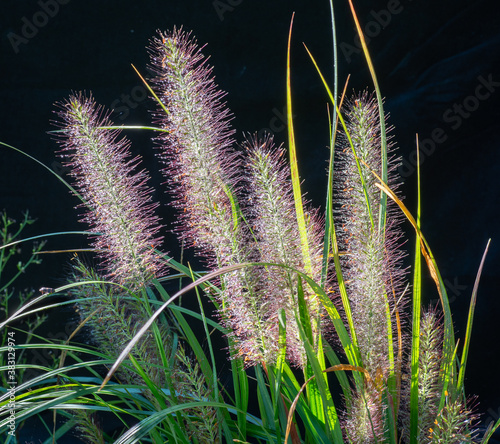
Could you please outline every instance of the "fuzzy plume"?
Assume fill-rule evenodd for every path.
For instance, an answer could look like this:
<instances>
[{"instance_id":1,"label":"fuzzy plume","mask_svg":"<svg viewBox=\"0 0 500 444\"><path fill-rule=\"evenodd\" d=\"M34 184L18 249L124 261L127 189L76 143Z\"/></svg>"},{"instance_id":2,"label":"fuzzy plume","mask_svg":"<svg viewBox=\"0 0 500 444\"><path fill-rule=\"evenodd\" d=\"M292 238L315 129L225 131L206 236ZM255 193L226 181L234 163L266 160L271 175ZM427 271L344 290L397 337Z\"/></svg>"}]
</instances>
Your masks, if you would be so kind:
<instances>
[{"instance_id":1,"label":"fuzzy plume","mask_svg":"<svg viewBox=\"0 0 500 444\"><path fill-rule=\"evenodd\" d=\"M290 268L285 269L271 266L260 270L260 279L265 299L262 309L266 314L266 319L269 326L267 335L273 339L269 341L277 346L279 333L278 326L278 313L282 308L286 316L287 357L294 365L303 366L306 356L297 325L298 298L297 293L297 275L292 269L305 273L305 269L296 217L290 174L284 159L285 149L275 147L271 137L260 141L255 138L247 141L245 146L249 154L247 163L248 177L248 194L250 219L256 240L256 248L259 253L259 261L282 264ZM314 213L307 213L309 244L311 248L313 279L319 282L321 270L321 251L322 247L321 226ZM312 325L317 326L315 320L319 319L319 303L314 293L305 285L305 296ZM319 336L316 329L313 337Z\"/></svg>"},{"instance_id":2,"label":"fuzzy plume","mask_svg":"<svg viewBox=\"0 0 500 444\"><path fill-rule=\"evenodd\" d=\"M354 444L361 443L365 444L374 443L383 443L385 430L384 427L384 407L381 401L382 393L381 388L372 383L368 383L362 391L354 393L347 405L346 411L344 415L345 425L344 431L348 442Z\"/></svg>"},{"instance_id":3,"label":"fuzzy plume","mask_svg":"<svg viewBox=\"0 0 500 444\"><path fill-rule=\"evenodd\" d=\"M178 29L168 34L159 33L159 38L153 39L150 50L153 70L157 75L152 81L154 89L167 111L160 109L155 119L168 133L158 139L161 146L160 157L167 166L162 172L168 180L175 198L174 205L180 209L181 218L178 233L182 239L209 255L215 255L218 266L233 262L235 238L236 234L232 215L230 194L238 173L238 162L236 152L231 148L233 141L229 124L230 113L221 100L225 95L217 89L212 74L212 69L207 63L195 41L191 40L190 35Z\"/></svg>"},{"instance_id":4,"label":"fuzzy plume","mask_svg":"<svg viewBox=\"0 0 500 444\"><path fill-rule=\"evenodd\" d=\"M152 81L154 91L162 103L155 117L158 124L169 132L158 138L161 147L160 156L166 166L163 173L170 183L175 205L180 211L179 237L204 254L212 268L216 268L248 262L252 255L246 247L249 235L238 212L235 194L240 163L237 154L232 148L232 131L229 126L230 114L222 100L224 94L218 90L212 75L212 70L195 42L188 33L175 29L170 33L160 33L158 38L153 39L150 50L153 70L157 75ZM232 332L232 345L237 355L244 356L249 364L263 359L264 330L261 318L260 303L254 292L255 279L249 267L225 274L221 278L221 290L218 294L221 304L221 313L224 323Z\"/></svg>"},{"instance_id":5,"label":"fuzzy plume","mask_svg":"<svg viewBox=\"0 0 500 444\"><path fill-rule=\"evenodd\" d=\"M475 428L475 424L477 417L472 410L466 407L465 402L459 399L447 400L444 406L440 411L431 427L428 429L428 433L425 440L420 442L432 444L470 444L484 442L478 438L478 434Z\"/></svg>"},{"instance_id":6,"label":"fuzzy plume","mask_svg":"<svg viewBox=\"0 0 500 444\"><path fill-rule=\"evenodd\" d=\"M380 222L381 191L375 185L377 181L374 171L380 178L383 164L379 116L377 102L365 93L348 102L345 119L355 155L346 135L342 135L343 149L339 151L337 188L339 248L346 253L342 258L343 273L362 365L382 388L391 371L400 368L398 335L401 331L400 314L405 301L398 301L403 293L402 283L405 274L400 265L402 254L395 248L401 236L398 226L398 220L389 206L384 220ZM347 406L346 428L354 442L378 443L386 427L384 423L384 405L380 390L366 387L352 393L352 406ZM389 160L388 184L393 190L396 184L391 174L395 165Z\"/></svg>"},{"instance_id":7,"label":"fuzzy plume","mask_svg":"<svg viewBox=\"0 0 500 444\"><path fill-rule=\"evenodd\" d=\"M64 159L64 165L70 167L77 190L84 199L87 210L83 220L90 225L92 231L99 233L93 244L103 259L103 264L107 278L115 282L136 288L146 285L155 277L162 274L165 270L160 258L154 251L161 243L161 238L156 236L160 227L154 212L157 205L151 202L151 191L147 186L148 175L143 171L135 172L141 159L131 157L129 150L129 143L125 138L118 140L119 131L101 128L113 125L101 107L96 105L91 96L87 98L81 94L71 96L65 103L61 104L61 110L58 114L61 121L58 125L62 128L62 138L60 142L62 149L60 156Z\"/></svg>"},{"instance_id":8,"label":"fuzzy plume","mask_svg":"<svg viewBox=\"0 0 500 444\"><path fill-rule=\"evenodd\" d=\"M397 341L388 342L390 337L396 338L396 320L392 318L388 320L387 312L394 313L394 303L402 293L402 282L405 274L400 265L401 254L395 247L401 235L397 226L399 221L394 216L389 206L384 230L379 230L379 213L380 191L375 185L377 180L372 171L380 176L382 167L378 108L376 101L365 93L351 101L348 105L345 118L348 130L358 158L358 163L345 136L344 147L339 154L339 179L336 184L339 208L338 219L341 225L338 230L340 248L346 252L343 262L347 291L351 305L353 320L363 365L372 376L381 371L385 376L389 368L388 351L390 347L397 348ZM389 174L389 185L394 188L395 183ZM397 307L401 310L401 301Z\"/></svg>"},{"instance_id":9,"label":"fuzzy plume","mask_svg":"<svg viewBox=\"0 0 500 444\"><path fill-rule=\"evenodd\" d=\"M417 442L425 444L438 443L473 443L476 434L473 427L476 417L472 410L467 408L461 398L453 400L456 394L447 395L445 404L440 411L439 407L443 385L443 375L441 371L443 342L443 331L442 318L434 309L423 312L421 320L420 343L420 349L418 365L418 431ZM409 374L403 388L400 418L403 442L410 443L410 388L411 381Z\"/></svg>"},{"instance_id":10,"label":"fuzzy plume","mask_svg":"<svg viewBox=\"0 0 500 444\"><path fill-rule=\"evenodd\" d=\"M422 314L421 322L420 341L420 348L418 366L418 418L419 424L418 437L417 442L427 443L426 437L437 414L442 388L442 381L440 375L440 371L442 360L443 329L437 314L435 311L427 311ZM400 412L400 419L403 442L410 443L410 422L411 408L410 404L411 388L411 371L409 363L407 373L402 389L402 400Z\"/></svg>"}]
</instances>

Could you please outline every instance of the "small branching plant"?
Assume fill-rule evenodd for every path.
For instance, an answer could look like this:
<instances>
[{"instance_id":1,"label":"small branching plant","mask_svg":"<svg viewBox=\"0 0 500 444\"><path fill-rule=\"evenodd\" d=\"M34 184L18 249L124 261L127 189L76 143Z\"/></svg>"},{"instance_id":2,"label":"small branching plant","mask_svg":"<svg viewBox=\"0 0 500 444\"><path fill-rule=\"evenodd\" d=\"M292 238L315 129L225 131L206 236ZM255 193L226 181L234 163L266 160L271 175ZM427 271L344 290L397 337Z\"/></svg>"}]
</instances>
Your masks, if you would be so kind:
<instances>
[{"instance_id":1,"label":"small branching plant","mask_svg":"<svg viewBox=\"0 0 500 444\"><path fill-rule=\"evenodd\" d=\"M216 84L207 59L191 34L181 29L158 33L150 42L151 78L142 78L154 102L152 129L160 165L178 222L173 229L182 245L192 250L205 266L200 271L162 251L162 234L173 227L162 227L147 175L121 131L132 128L114 126L108 114L90 95L75 93L58 105L55 132L64 166L71 170L69 183L58 177L80 201L78 208L88 229L91 256L75 252L66 286L46 290L14 311L4 301L2 330L23 319L30 332L41 323L47 309L75 303L81 318L78 327L66 342L31 341L30 347L51 347L59 359L38 370L37 376L20 382L15 391L15 424L38 417L45 425L50 443L69 433L82 442L100 443L356 443L486 443L500 423L491 426L482 437L477 430L477 416L464 393L464 378L479 278L487 251L482 259L472 297L464 344L455 340L448 298L436 262L420 228L420 199L413 217L398 195L397 150L389 140L381 94L356 14L349 1L374 85L373 93L365 91L344 99L335 82L331 89L310 53L331 104L331 137L326 202L323 214L303 198L294 136L290 57L292 26L288 46L287 81L288 147L276 146L271 136L246 135L238 144L230 125L231 115ZM428 267L442 302L436 309L422 307L421 278L423 263ZM4 389L0 397L0 430L10 443L19 442L11 427L10 393ZM407 220L416 232L413 268L403 267L405 240L402 225ZM6 236L6 218L0 254L0 272L13 250L12 240ZM221 357L230 364L229 378L221 373ZM198 310L182 305L187 297L197 302ZM74 341L79 330L86 332L83 344ZM216 316L207 315L207 303L215 308ZM221 349L214 337L223 338L227 345ZM8 365L0 359L2 372Z\"/></svg>"}]
</instances>

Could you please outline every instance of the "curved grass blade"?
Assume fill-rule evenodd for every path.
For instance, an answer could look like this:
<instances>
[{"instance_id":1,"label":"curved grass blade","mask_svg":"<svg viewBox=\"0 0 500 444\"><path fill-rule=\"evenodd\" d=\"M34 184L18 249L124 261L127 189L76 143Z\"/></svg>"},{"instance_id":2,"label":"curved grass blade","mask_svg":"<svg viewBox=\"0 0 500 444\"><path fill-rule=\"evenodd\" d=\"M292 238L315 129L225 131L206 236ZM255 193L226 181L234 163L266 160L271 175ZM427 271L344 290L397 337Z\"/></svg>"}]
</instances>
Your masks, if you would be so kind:
<instances>
[{"instance_id":1,"label":"curved grass blade","mask_svg":"<svg viewBox=\"0 0 500 444\"><path fill-rule=\"evenodd\" d=\"M307 274L312 275L312 266L309 249L306 225L303 206L302 195L300 184L300 178L298 170L298 166L293 121L291 90L291 68L290 64L291 40L294 14L292 16L289 32L287 51L287 82L286 86L287 102L287 119L288 133L289 151L291 175L296 214L301 243L302 253L304 261L304 266Z\"/></svg>"},{"instance_id":2,"label":"curved grass blade","mask_svg":"<svg viewBox=\"0 0 500 444\"><path fill-rule=\"evenodd\" d=\"M385 121L385 116L383 106L383 100L378 83L376 75L364 36L362 29L353 5L352 0L349 0L349 3L359 37L361 42L363 51L372 79L376 93L379 110L381 142L381 156L382 162L381 181L385 184L387 184L388 177L387 160L387 139ZM385 233L385 229L387 208L387 196L382 192L380 197L379 222L378 228L380 233Z\"/></svg>"},{"instance_id":3,"label":"curved grass blade","mask_svg":"<svg viewBox=\"0 0 500 444\"><path fill-rule=\"evenodd\" d=\"M4 245L0 245L0 250L25 242L41 239L48 237L63 235L72 235L76 234L91 235L96 235L100 233L89 232L87 231L68 231L66 232L61 232L49 233L18 240ZM70 251L75 251L74 249Z\"/></svg>"},{"instance_id":4,"label":"curved grass blade","mask_svg":"<svg viewBox=\"0 0 500 444\"><path fill-rule=\"evenodd\" d=\"M152 430L161 422L166 418L177 412L185 410L194 409L202 407L211 407L227 409L234 412L238 412L240 410L230 405L218 402L202 401L197 402L192 402L184 403L180 405L176 405L160 411L153 414L132 427L123 435L119 439L115 441L115 444L133 444L139 442L139 440ZM262 427L261 430L269 440L269 442L274 442L273 436ZM247 412L241 411L241 413L248 415Z\"/></svg>"},{"instance_id":5,"label":"curved grass blade","mask_svg":"<svg viewBox=\"0 0 500 444\"><path fill-rule=\"evenodd\" d=\"M313 375L305 381L300 388L289 410L289 414L287 422L287 427L285 435L285 442L287 442L287 439L290 433L292 420L300 398L300 396L307 386L317 375ZM340 364L328 368L322 371L325 373L340 371L354 371L362 373L369 382L370 380L370 376L368 372L362 367L345 364Z\"/></svg>"},{"instance_id":6,"label":"curved grass blade","mask_svg":"<svg viewBox=\"0 0 500 444\"><path fill-rule=\"evenodd\" d=\"M0 146L4 146L17 152L29 158L47 170L52 174L68 188L75 195L83 202L84 201L81 195L67 182L58 174L46 165L34 157L19 149L15 147L0 141Z\"/></svg>"},{"instance_id":7,"label":"curved grass blade","mask_svg":"<svg viewBox=\"0 0 500 444\"><path fill-rule=\"evenodd\" d=\"M470 306L468 316L467 326L463 350L457 384L457 391L461 391L463 388L465 373L465 368L466 366L471 336L473 320L477 297L477 293L480 279L486 258L488 252L491 239L489 239L482 257L481 261L476 277L471 298Z\"/></svg>"},{"instance_id":8,"label":"curved grass blade","mask_svg":"<svg viewBox=\"0 0 500 444\"><path fill-rule=\"evenodd\" d=\"M142 336L149 328L156 319L171 303L184 294L195 288L199 285L216 277L225 273L243 268L251 264L238 264L235 265L224 267L208 274L204 276L180 290L164 303L149 319L145 324L137 333L127 346L121 353L112 367L109 371L101 386L101 390L110 379L120 365L128 355Z\"/></svg>"}]
</instances>

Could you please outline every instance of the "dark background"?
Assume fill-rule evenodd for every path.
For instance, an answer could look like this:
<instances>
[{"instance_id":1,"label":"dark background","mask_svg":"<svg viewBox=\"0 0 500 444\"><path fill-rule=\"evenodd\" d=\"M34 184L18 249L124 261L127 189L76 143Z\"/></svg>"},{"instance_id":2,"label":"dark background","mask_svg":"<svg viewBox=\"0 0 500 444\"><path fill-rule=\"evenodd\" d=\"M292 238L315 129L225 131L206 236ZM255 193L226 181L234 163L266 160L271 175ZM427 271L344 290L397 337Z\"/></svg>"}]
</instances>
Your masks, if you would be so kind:
<instances>
[{"instance_id":1,"label":"dark background","mask_svg":"<svg viewBox=\"0 0 500 444\"><path fill-rule=\"evenodd\" d=\"M150 124L150 102L131 64L145 74L148 58L145 48L157 29L167 30L176 25L192 30L211 58L218 85L228 93L227 102L235 117L233 122L238 141L244 132L261 132L270 128L278 142L287 142L284 124L286 47L291 12L296 11L292 47L292 77L296 132L301 172L309 198L318 206L323 205L328 138L327 95L301 43L305 42L330 81L333 71L328 0L291 1L235 0L207 1L183 0L145 1L25 1L3 0L0 7L0 140L23 150L57 171L64 172L55 153L57 146L49 132L55 103L67 97L71 91L92 91L98 102L112 109L116 124ZM487 421L500 417L500 385L498 381L498 341L500 238L499 215L500 133L498 129L500 93L500 21L497 3L490 1L461 1L361 0L354 3L370 41L369 45L395 139L402 157L403 194L410 209L415 209L415 136L418 132L425 155L422 162L422 225L448 288L457 334L463 343L468 305L477 269L488 238L493 239L479 289L466 383L467 393L479 395L479 410ZM73 206L77 203L60 182L33 161L0 146L0 209L17 219L26 208L38 221L25 235L84 229ZM339 52L339 76L341 85L351 73L348 91L372 88L366 62L356 44L354 26L346 0L335 1ZM68 255L50 255L21 286L54 287L63 283ZM133 142L133 151L144 156L144 165L151 171L156 200L166 201L149 137L145 132L127 132ZM86 241L77 235L50 239L47 249L84 247ZM424 297L435 305L437 294L429 282ZM166 205L160 210L167 226L175 219ZM171 235L166 234L166 248L175 254L177 250ZM489 90L479 85L489 81ZM414 240L407 243L411 254Z\"/></svg>"}]
</instances>

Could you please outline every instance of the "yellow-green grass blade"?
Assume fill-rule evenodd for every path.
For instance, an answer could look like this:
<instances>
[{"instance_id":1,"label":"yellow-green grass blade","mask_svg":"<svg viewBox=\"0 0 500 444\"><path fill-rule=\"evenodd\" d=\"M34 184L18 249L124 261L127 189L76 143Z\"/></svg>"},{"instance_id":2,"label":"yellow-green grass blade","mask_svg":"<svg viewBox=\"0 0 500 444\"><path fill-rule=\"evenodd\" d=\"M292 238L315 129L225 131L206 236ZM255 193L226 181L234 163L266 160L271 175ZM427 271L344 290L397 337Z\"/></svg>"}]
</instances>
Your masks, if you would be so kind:
<instances>
[{"instance_id":1,"label":"yellow-green grass blade","mask_svg":"<svg viewBox=\"0 0 500 444\"><path fill-rule=\"evenodd\" d=\"M352 390L345 372L335 372L335 376L336 375L343 392L343 395L346 402L350 401L352 394ZM329 367L334 367L338 366L342 364L339 358L335 352L329 344L325 342L324 349L325 347L325 355L328 360Z\"/></svg>"},{"instance_id":2,"label":"yellow-green grass blade","mask_svg":"<svg viewBox=\"0 0 500 444\"><path fill-rule=\"evenodd\" d=\"M143 76L140 73L136 67L132 64L131 66L142 81L148 90L152 95L159 105L165 112L167 115L170 114L169 111L162 102L154 91L150 86Z\"/></svg>"},{"instance_id":3,"label":"yellow-green grass blade","mask_svg":"<svg viewBox=\"0 0 500 444\"><path fill-rule=\"evenodd\" d=\"M255 374L257 382L257 390L258 400L260 412L260 416L263 422L264 427L274 429L274 410L273 401L268 391L268 385L266 382L261 366L257 365L255 368Z\"/></svg>"},{"instance_id":4,"label":"yellow-green grass blade","mask_svg":"<svg viewBox=\"0 0 500 444\"><path fill-rule=\"evenodd\" d=\"M350 364L357 367L361 367L361 360L358 347L354 345L335 306L321 286L308 276L303 273L297 272L316 294L327 312L333 324L341 343L347 358ZM359 375L355 374L354 376L357 384L363 382L359 379Z\"/></svg>"},{"instance_id":5,"label":"yellow-green grass blade","mask_svg":"<svg viewBox=\"0 0 500 444\"><path fill-rule=\"evenodd\" d=\"M301 324L298 324L299 331L307 356L307 369L305 372L307 382L306 387L307 396L311 410L314 416L323 427L330 441L334 443L338 442L342 442L342 435L338 415L325 377L324 370L317 359L316 353L307 337L307 333ZM321 407L322 411L318 411Z\"/></svg>"},{"instance_id":6,"label":"yellow-green grass blade","mask_svg":"<svg viewBox=\"0 0 500 444\"><path fill-rule=\"evenodd\" d=\"M157 132L162 132L169 133L170 131L162 128L156 127L137 125L112 125L108 126L99 126L95 129L104 130L149 130ZM46 133L53 134L63 134L67 132L64 128L59 130L51 130Z\"/></svg>"},{"instance_id":7,"label":"yellow-green grass blade","mask_svg":"<svg viewBox=\"0 0 500 444\"><path fill-rule=\"evenodd\" d=\"M350 307L350 303L348 298L342 271L340 264L339 253L335 227L333 221L333 215L332 218L330 228L332 239L332 246L334 263L340 292L344 310L345 311L352 340L353 343L357 349L357 339L352 316L352 312ZM332 103L337 111L337 115L345 131L346 130L346 126L342 116L339 111L336 101L331 91L313 56L305 47L322 81ZM350 145L353 146L352 141L348 132L346 132ZM364 189L366 199L367 199L366 186ZM331 191L331 195L333 195L333 191Z\"/></svg>"},{"instance_id":8,"label":"yellow-green grass blade","mask_svg":"<svg viewBox=\"0 0 500 444\"><path fill-rule=\"evenodd\" d=\"M465 371L470 343L474 313L477 299L477 293L480 279L488 251L491 239L487 243L485 250L482 257L475 281L471 298L468 316L466 332L463 349L458 378L457 385L457 390L458 392L462 391L464 382Z\"/></svg>"},{"instance_id":9,"label":"yellow-green grass blade","mask_svg":"<svg viewBox=\"0 0 500 444\"><path fill-rule=\"evenodd\" d=\"M351 10L362 46L363 51L372 79L376 93L379 110L379 116L381 140L381 153L382 165L381 178L383 183L387 184L388 177L387 168L387 141L385 121L385 116L383 106L383 100L378 83L374 67L371 59L363 32L353 5L352 0L349 0ZM378 230L383 234L385 233L385 229L387 208L387 196L381 191L380 201Z\"/></svg>"},{"instance_id":10,"label":"yellow-green grass blade","mask_svg":"<svg viewBox=\"0 0 500 444\"><path fill-rule=\"evenodd\" d=\"M289 367L285 365L283 377L283 391L288 401L295 400L289 409L288 416L285 443L290 444L288 439L291 431L293 434L292 423L295 411L297 412L302 419L306 429L305 431L307 438L305 442L317 444L330 444L331 442L324 429L324 423L320 423L317 418L313 415L303 394L306 387L298 383L293 373Z\"/></svg>"},{"instance_id":11,"label":"yellow-green grass blade","mask_svg":"<svg viewBox=\"0 0 500 444\"><path fill-rule=\"evenodd\" d=\"M386 315L386 322L388 346L387 350L387 354L389 365L388 384L388 388L391 395L396 395L396 381L395 367L394 346L394 338L392 320L393 313L390 306L387 293L384 293L384 300Z\"/></svg>"},{"instance_id":12,"label":"yellow-green grass blade","mask_svg":"<svg viewBox=\"0 0 500 444\"><path fill-rule=\"evenodd\" d=\"M232 376L233 382L235 402L237 408L243 412L248 411L249 395L249 389L248 376L245 370L244 364L242 358L233 358L231 361ZM241 440L245 439L247 432L247 425L246 416L238 411L237 413L238 432ZM230 348L232 348L232 344L230 342Z\"/></svg>"},{"instance_id":13,"label":"yellow-green grass blade","mask_svg":"<svg viewBox=\"0 0 500 444\"><path fill-rule=\"evenodd\" d=\"M167 133L171 132L169 130L157 127L144 126L134 125L126 126L128 125L125 125L121 126L102 126L95 128L97 129L118 130L149 130L157 132L163 132Z\"/></svg>"},{"instance_id":14,"label":"yellow-green grass blade","mask_svg":"<svg viewBox=\"0 0 500 444\"><path fill-rule=\"evenodd\" d=\"M306 388L308 384L316 378L316 375L313 375L304 382L300 388L296 387L298 389L294 398L294 400L290 408L287 426L287 432L285 436L288 437L291 422L296 409L300 406L302 397L301 395ZM370 382L370 376L368 372L363 368L350 365L346 364L339 364L330 367L324 370L323 369L323 373L336 372L343 373L345 377L345 371L351 371L357 373L361 373ZM332 441L342 443L343 441L340 435L340 440Z\"/></svg>"},{"instance_id":15,"label":"yellow-green grass blade","mask_svg":"<svg viewBox=\"0 0 500 444\"><path fill-rule=\"evenodd\" d=\"M386 406L383 413L384 421L386 425L385 434L385 442L388 444L398 444L396 439L397 435L397 415L394 410L395 406L392 400L392 394L389 389L385 389L381 395L382 405Z\"/></svg>"},{"instance_id":16,"label":"yellow-green grass blade","mask_svg":"<svg viewBox=\"0 0 500 444\"><path fill-rule=\"evenodd\" d=\"M305 300L301 277L298 276L297 288L298 308L298 318L299 331L304 333L304 337L301 338L305 348L306 343L311 345L311 352L314 346L313 330L310 319L307 304ZM321 397L316 383L313 383L309 385L308 384L306 392L310 407L313 413L318 419L320 422L325 423L324 407L322 397ZM304 374L306 380L314 374L314 372L308 352L308 358L304 368ZM324 369L318 360L320 372Z\"/></svg>"},{"instance_id":17,"label":"yellow-green grass blade","mask_svg":"<svg viewBox=\"0 0 500 444\"><path fill-rule=\"evenodd\" d=\"M287 52L287 81L286 85L287 107L287 121L288 131L289 153L290 166L295 208L298 227L300 236L302 253L304 261L304 266L307 274L312 276L312 267L305 219L298 166L293 121L292 94L291 93L291 68L290 64L291 42L293 19L292 15L289 32Z\"/></svg>"},{"instance_id":18,"label":"yellow-green grass blade","mask_svg":"<svg viewBox=\"0 0 500 444\"><path fill-rule=\"evenodd\" d=\"M337 133L338 121L339 121L335 106L334 107L334 116L332 120L329 119L330 137L330 152L328 166L327 190L325 216L325 230L323 250L323 257L321 281L321 285L324 287L328 279L328 268L331 248L336 242L334 230L335 228L333 214L333 188L334 166L335 144L335 134ZM339 104L339 108L341 110L348 83L348 78L347 80Z\"/></svg>"},{"instance_id":19,"label":"yellow-green grass blade","mask_svg":"<svg viewBox=\"0 0 500 444\"><path fill-rule=\"evenodd\" d=\"M412 330L411 368L410 410L410 444L418 444L417 440L418 434L418 408L419 404L418 395L419 364L420 350L420 331L421 309L421 261L420 240L417 234L415 242L414 273L413 284ZM420 213L421 209L419 148L417 139L417 207L416 226L420 231Z\"/></svg>"},{"instance_id":20,"label":"yellow-green grass blade","mask_svg":"<svg viewBox=\"0 0 500 444\"><path fill-rule=\"evenodd\" d=\"M365 179L362 171L360 162L358 156L357 156L355 147L351 137L339 108L337 102L330 89L327 83L312 54L304 44L306 50L312 61L321 79L330 99L332 103L335 107L340 122L345 133L352 151L353 151L354 157L362 185L367 209L369 215L372 228L374 228L374 220L367 189Z\"/></svg>"},{"instance_id":21,"label":"yellow-green grass blade","mask_svg":"<svg viewBox=\"0 0 500 444\"><path fill-rule=\"evenodd\" d=\"M278 313L279 335L278 343L279 342L278 356L276 364L276 368L268 368L268 374L272 398L273 399L275 428L278 440L278 442L281 442L281 429L280 424L286 424L286 414L283 402L280 402L283 369L286 364L286 315L285 311L282 307Z\"/></svg>"},{"instance_id":22,"label":"yellow-green grass blade","mask_svg":"<svg viewBox=\"0 0 500 444\"><path fill-rule=\"evenodd\" d=\"M413 217L401 200L395 194L384 182L374 184L384 192L397 204L413 227L416 231L421 252L424 257L432 278L434 281L439 294L444 314L444 327L443 366L442 370L446 378L449 378L450 370L448 363L452 362L450 359L453 353L455 346L454 330L452 320L451 311L447 294L446 289L430 247Z\"/></svg>"},{"instance_id":23,"label":"yellow-green grass blade","mask_svg":"<svg viewBox=\"0 0 500 444\"><path fill-rule=\"evenodd\" d=\"M326 199L325 222L325 231L323 257L321 285L324 286L327 280L328 268L328 262L330 251L330 228L333 224L333 206L332 202L333 196L333 177L334 155L334 150L337 131L337 125L338 121L336 108L334 106L333 111L333 117L329 118L330 134L330 153L328 167L327 194ZM338 91L338 62L337 51L336 28L334 9L332 0L330 4L332 35L334 80L333 87L333 97L336 98Z\"/></svg>"}]
</instances>

